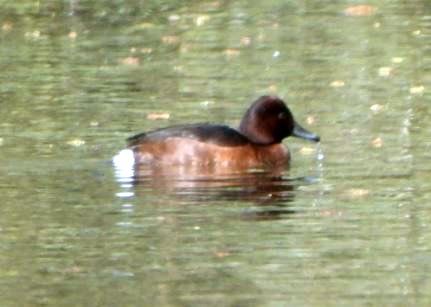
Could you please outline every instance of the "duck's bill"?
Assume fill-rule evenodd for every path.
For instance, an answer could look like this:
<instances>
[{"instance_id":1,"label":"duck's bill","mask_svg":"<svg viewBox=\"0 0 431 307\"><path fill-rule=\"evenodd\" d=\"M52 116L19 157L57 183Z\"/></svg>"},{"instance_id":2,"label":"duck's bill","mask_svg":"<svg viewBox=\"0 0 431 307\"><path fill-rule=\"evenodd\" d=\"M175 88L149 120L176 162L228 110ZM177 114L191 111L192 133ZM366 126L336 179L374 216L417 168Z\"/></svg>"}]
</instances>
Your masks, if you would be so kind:
<instances>
[{"instance_id":1,"label":"duck's bill","mask_svg":"<svg viewBox=\"0 0 431 307\"><path fill-rule=\"evenodd\" d=\"M297 123L295 121L294 131L293 129L292 136L316 142L318 142L320 141L320 137L317 135L309 131L302 127Z\"/></svg>"}]
</instances>

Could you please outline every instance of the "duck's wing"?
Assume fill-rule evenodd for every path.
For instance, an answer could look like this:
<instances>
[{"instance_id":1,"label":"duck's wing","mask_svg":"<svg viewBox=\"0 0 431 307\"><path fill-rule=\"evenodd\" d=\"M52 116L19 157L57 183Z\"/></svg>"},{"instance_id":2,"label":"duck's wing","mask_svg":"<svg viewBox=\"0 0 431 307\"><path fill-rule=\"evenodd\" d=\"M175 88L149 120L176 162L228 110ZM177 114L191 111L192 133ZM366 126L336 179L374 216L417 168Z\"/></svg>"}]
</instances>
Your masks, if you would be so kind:
<instances>
[{"instance_id":1,"label":"duck's wing","mask_svg":"<svg viewBox=\"0 0 431 307\"><path fill-rule=\"evenodd\" d=\"M178 126L174 126L137 134L127 139L128 147L133 147L142 143L162 141L168 138L187 138L204 142L225 146L239 146L248 144L249 140L243 135L236 130L224 125L206 124L198 124Z\"/></svg>"}]
</instances>

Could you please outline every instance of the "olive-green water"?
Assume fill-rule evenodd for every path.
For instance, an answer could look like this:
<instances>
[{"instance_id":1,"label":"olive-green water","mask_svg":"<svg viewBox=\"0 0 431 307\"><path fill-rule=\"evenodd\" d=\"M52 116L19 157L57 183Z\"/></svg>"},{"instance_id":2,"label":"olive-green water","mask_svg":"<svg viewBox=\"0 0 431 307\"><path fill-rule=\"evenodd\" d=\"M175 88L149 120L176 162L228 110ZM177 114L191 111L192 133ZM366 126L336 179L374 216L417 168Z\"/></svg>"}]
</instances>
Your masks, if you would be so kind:
<instances>
[{"instance_id":1,"label":"olive-green water","mask_svg":"<svg viewBox=\"0 0 431 307\"><path fill-rule=\"evenodd\" d=\"M355 1L142 1L64 1L0 0L0 306L431 306L431 7L429 1L370 1L360 8ZM175 124L210 121L236 125L249 104L262 94L276 94L285 99L299 123L321 136L323 142L317 145L290 138L286 141L293 155L292 166L276 178L260 172L224 177L208 175L198 180L183 173L164 174L147 172L137 182L114 169L110 159L125 146L124 139L138 132Z\"/></svg>"}]
</instances>

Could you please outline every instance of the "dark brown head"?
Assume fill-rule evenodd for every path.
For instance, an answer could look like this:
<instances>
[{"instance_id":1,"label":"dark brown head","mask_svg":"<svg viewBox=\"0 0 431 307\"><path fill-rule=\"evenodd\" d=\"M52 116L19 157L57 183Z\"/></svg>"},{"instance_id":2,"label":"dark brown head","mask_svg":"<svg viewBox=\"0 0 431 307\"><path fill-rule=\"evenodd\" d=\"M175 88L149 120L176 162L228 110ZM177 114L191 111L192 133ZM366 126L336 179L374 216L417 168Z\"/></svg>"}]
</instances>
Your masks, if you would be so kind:
<instances>
[{"instance_id":1,"label":"dark brown head","mask_svg":"<svg viewBox=\"0 0 431 307\"><path fill-rule=\"evenodd\" d=\"M320 137L308 131L295 122L292 114L283 101L279 98L275 96L262 96L255 101L245 113L240 124L239 131L254 143L265 145L280 143L285 137L293 136L317 142L320 141Z\"/></svg>"}]
</instances>

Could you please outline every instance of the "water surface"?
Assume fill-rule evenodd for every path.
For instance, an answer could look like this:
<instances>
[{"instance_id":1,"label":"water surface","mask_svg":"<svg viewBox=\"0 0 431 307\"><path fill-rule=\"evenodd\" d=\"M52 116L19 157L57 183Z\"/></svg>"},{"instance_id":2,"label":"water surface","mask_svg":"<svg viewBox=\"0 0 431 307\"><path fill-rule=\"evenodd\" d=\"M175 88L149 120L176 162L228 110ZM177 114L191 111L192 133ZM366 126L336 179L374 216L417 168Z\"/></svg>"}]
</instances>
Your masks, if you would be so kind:
<instances>
[{"instance_id":1,"label":"water surface","mask_svg":"<svg viewBox=\"0 0 431 307\"><path fill-rule=\"evenodd\" d=\"M431 258L430 169L430 57L431 13L428 1L371 1L371 16L351 16L344 11L352 3L327 1L305 3L294 1L132 1L3 2L0 14L0 105L0 190L3 194L0 209L0 306L8 306L276 306L325 306L354 305L429 306ZM236 126L248 105L262 94L276 94L286 100L298 121L323 138L320 147L293 138L285 141L294 155L291 167L276 175L263 171L195 177L155 173L152 169L143 170L138 179L116 172L110 158L125 146L124 139L136 133L173 124L212 121Z\"/></svg>"}]
</instances>

